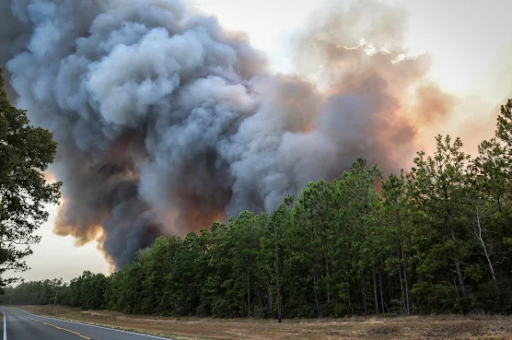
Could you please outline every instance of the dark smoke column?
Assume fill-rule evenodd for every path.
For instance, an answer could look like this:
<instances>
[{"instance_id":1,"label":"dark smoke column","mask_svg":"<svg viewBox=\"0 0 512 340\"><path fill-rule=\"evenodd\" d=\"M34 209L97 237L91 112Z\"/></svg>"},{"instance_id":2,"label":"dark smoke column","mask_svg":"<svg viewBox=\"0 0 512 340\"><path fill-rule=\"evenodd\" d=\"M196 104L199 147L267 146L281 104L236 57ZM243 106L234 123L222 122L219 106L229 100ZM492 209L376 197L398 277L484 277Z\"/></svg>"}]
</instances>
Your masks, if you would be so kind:
<instances>
[{"instance_id":1,"label":"dark smoke column","mask_svg":"<svg viewBox=\"0 0 512 340\"><path fill-rule=\"evenodd\" d=\"M136 0L117 4L113 1L34 0L30 1L14 0L10 2L10 23L20 27L30 22L27 42L24 49L8 58L7 67L21 107L28 109L34 122L50 129L59 143L57 162L51 170L64 182L63 192L64 200L55 229L58 234L75 236L83 244L101 235L102 247L118 268L131 260L135 251L148 245L159 235L174 233L180 234L206 226L215 218L222 218L232 195L229 165L220 153L222 141L228 141L245 116L251 116L258 107L258 100L248 93L251 79L265 67L262 58L241 39L226 36L212 17L187 16L185 6L179 1L160 1ZM2 36L2 41L13 38Z\"/></svg>"},{"instance_id":2,"label":"dark smoke column","mask_svg":"<svg viewBox=\"0 0 512 340\"><path fill-rule=\"evenodd\" d=\"M0 46L12 46L0 60L6 67L20 107L28 110L32 121L52 131L59 145L56 163L51 170L63 183L63 202L55 229L56 234L74 236L82 244L100 237L100 246L118 268L130 261L137 250L146 247L159 235L181 234L209 226L212 221L248 209L255 211L273 210L287 194L296 195L308 181L336 177L358 156L362 155L389 168L398 167L413 149L415 132L408 119L401 117L399 101L406 89L424 76L428 69L423 58L393 62L402 51L368 54L366 45L350 48L362 36L372 36L383 29L357 25L359 32L351 32L345 22L356 23L359 17L384 27L402 26L395 8L367 1L332 17L343 22L314 28L301 41L306 46L315 46L311 61L300 61L299 65L319 65L322 59L328 89L323 91L301 77L269 76L264 57L239 36L225 33L213 17L189 14L180 0L81 1L71 0L10 0L1 4L0 24L10 27L0 31ZM401 41L400 29L390 29L389 41ZM341 31L327 31L339 26Z\"/></svg>"}]
</instances>

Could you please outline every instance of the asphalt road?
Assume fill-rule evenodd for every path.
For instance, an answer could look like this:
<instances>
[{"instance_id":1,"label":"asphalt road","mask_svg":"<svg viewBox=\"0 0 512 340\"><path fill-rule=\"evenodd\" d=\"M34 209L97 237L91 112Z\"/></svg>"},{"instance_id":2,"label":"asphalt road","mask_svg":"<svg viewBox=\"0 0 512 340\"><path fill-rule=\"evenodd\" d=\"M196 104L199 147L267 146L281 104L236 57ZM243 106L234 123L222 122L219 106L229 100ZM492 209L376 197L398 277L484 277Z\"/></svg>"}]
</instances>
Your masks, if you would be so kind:
<instances>
[{"instance_id":1,"label":"asphalt road","mask_svg":"<svg viewBox=\"0 0 512 340\"><path fill-rule=\"evenodd\" d=\"M3 314L1 324L0 340L81 340L85 339L94 340L140 340L163 339L163 338L122 331L115 330L74 322L66 321L35 315L20 309L8 307L0 307L0 310Z\"/></svg>"}]
</instances>

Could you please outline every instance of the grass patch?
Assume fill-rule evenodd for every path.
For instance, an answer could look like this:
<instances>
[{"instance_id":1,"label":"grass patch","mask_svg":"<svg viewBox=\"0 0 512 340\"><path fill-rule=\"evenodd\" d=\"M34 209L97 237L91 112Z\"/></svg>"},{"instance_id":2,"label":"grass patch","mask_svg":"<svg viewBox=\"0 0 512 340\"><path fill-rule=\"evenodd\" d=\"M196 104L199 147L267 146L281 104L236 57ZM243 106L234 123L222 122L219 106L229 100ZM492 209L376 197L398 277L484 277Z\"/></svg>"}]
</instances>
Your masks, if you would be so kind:
<instances>
[{"instance_id":1,"label":"grass patch","mask_svg":"<svg viewBox=\"0 0 512 340\"><path fill-rule=\"evenodd\" d=\"M394 317L388 315L379 317L356 317L340 319L302 319L286 320L280 325L275 320L257 319L219 319L188 317L179 318L139 315L128 315L111 311L84 311L79 309L60 306L23 306L22 308L33 313L60 319L85 323L98 326L180 340L297 340L355 340L359 339L382 340L465 339L469 340L486 339L512 339L512 316L489 316L485 315L465 316L458 315Z\"/></svg>"}]
</instances>

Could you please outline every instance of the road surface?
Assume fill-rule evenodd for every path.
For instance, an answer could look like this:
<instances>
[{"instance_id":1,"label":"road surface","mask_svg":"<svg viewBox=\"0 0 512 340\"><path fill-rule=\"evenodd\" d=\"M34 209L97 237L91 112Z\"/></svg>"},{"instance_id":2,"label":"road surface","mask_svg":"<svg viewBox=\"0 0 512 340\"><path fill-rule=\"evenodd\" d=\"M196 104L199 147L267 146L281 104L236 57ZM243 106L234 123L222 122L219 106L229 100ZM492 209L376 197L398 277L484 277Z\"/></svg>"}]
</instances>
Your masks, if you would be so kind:
<instances>
[{"instance_id":1,"label":"road surface","mask_svg":"<svg viewBox=\"0 0 512 340\"><path fill-rule=\"evenodd\" d=\"M94 340L140 340L163 339L163 338L134 333L110 329L74 322L66 321L35 315L20 309L1 306L0 310L2 313L0 340L81 340L85 339Z\"/></svg>"}]
</instances>

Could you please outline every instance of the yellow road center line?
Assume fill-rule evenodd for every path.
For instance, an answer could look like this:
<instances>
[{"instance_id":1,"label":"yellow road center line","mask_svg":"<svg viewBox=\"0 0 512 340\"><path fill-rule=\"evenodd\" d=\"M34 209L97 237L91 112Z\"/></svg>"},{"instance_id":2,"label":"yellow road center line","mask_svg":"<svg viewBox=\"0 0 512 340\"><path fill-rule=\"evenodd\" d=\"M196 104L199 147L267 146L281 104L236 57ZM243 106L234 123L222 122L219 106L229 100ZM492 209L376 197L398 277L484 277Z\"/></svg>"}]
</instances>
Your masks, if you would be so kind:
<instances>
[{"instance_id":1,"label":"yellow road center line","mask_svg":"<svg viewBox=\"0 0 512 340\"><path fill-rule=\"evenodd\" d=\"M56 328L57 329L71 333L81 337L82 338L91 340L90 339L90 338L81 334L77 332L60 327L49 323L43 322L45 321L40 321L24 315L18 314L20 316L39 323Z\"/></svg>"}]
</instances>

